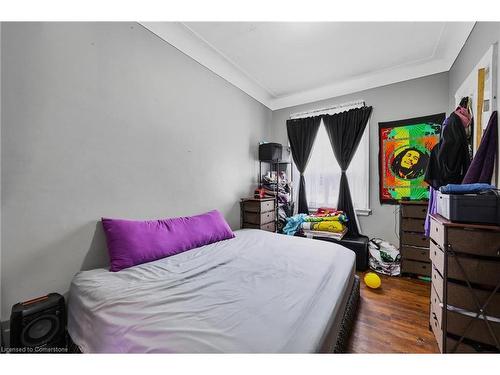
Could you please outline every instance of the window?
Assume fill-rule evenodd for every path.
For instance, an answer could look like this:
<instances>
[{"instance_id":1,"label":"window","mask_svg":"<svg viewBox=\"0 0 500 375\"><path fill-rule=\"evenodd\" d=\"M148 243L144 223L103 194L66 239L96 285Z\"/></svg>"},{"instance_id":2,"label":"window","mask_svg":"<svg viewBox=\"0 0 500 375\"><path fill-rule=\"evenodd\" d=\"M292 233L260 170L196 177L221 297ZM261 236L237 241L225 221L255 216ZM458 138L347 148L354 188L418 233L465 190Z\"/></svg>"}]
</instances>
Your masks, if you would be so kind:
<instances>
[{"instance_id":1,"label":"window","mask_svg":"<svg viewBox=\"0 0 500 375\"><path fill-rule=\"evenodd\" d=\"M325 128L322 121L318 132L304 176L306 181L306 192L309 209L313 210L323 206L332 207L336 207L338 196L341 173L340 167L336 160ZM369 205L369 123L366 128L356 152L347 170L347 176L354 207L358 214L367 214L370 212ZM322 111L316 114L331 114L361 106L359 104L346 107L345 105L335 110Z\"/></svg>"}]
</instances>

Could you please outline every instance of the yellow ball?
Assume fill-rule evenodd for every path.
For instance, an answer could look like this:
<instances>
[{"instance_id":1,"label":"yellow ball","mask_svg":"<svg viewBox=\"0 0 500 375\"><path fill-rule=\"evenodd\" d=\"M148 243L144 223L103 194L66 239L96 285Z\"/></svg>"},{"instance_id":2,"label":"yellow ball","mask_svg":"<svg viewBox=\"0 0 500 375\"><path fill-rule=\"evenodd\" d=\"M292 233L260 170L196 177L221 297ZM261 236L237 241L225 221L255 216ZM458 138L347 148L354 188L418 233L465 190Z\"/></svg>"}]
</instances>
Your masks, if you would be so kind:
<instances>
[{"instance_id":1,"label":"yellow ball","mask_svg":"<svg viewBox=\"0 0 500 375\"><path fill-rule=\"evenodd\" d=\"M376 274L372 272L368 272L364 277L364 281L367 286L374 289L379 288L381 285L381 281L380 277Z\"/></svg>"}]
</instances>

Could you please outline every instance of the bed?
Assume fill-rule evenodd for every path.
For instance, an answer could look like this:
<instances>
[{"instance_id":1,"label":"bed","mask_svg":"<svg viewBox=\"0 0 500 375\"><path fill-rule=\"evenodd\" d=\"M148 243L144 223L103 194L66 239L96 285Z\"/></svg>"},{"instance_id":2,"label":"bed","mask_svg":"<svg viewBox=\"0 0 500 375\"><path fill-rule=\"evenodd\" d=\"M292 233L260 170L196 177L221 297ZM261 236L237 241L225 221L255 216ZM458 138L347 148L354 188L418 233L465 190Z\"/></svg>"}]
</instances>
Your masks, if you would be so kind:
<instances>
[{"instance_id":1,"label":"bed","mask_svg":"<svg viewBox=\"0 0 500 375\"><path fill-rule=\"evenodd\" d=\"M79 272L72 281L68 298L68 332L75 348L84 353L291 353L338 352L343 350L359 296L359 282L355 274L355 254L344 247L329 242L286 236L253 229L235 230L235 238L200 247L166 258L132 267L118 272L109 272L106 268Z\"/></svg>"}]
</instances>

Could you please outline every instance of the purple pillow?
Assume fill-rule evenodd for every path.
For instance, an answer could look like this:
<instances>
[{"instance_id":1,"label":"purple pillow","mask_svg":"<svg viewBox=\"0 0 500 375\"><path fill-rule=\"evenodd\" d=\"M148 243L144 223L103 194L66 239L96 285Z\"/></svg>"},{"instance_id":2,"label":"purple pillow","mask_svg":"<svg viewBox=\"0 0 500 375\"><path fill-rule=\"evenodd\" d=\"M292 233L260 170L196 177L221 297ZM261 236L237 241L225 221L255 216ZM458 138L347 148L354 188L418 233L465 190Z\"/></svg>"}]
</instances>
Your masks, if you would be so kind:
<instances>
[{"instance_id":1,"label":"purple pillow","mask_svg":"<svg viewBox=\"0 0 500 375\"><path fill-rule=\"evenodd\" d=\"M234 238L234 234L220 212L216 210L195 216L142 221L102 218L102 222L106 236L107 244L110 260L110 271L116 272L129 267L167 257L184 251L230 238Z\"/></svg>"}]
</instances>

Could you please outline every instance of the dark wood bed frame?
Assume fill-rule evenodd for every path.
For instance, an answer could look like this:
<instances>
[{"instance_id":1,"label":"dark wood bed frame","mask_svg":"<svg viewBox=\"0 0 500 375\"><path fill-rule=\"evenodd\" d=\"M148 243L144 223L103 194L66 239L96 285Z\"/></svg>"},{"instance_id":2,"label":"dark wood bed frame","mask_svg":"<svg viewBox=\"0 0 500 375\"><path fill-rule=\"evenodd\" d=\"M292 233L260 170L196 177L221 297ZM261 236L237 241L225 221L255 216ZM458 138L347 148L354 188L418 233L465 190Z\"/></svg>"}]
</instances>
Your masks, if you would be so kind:
<instances>
[{"instance_id":1,"label":"dark wood bed frame","mask_svg":"<svg viewBox=\"0 0 500 375\"><path fill-rule=\"evenodd\" d=\"M355 275L351 293L347 302L340 328L334 348L329 353L346 353L347 349L348 342L351 335L353 326L356 319L360 298L360 281L359 277Z\"/></svg>"}]
</instances>

